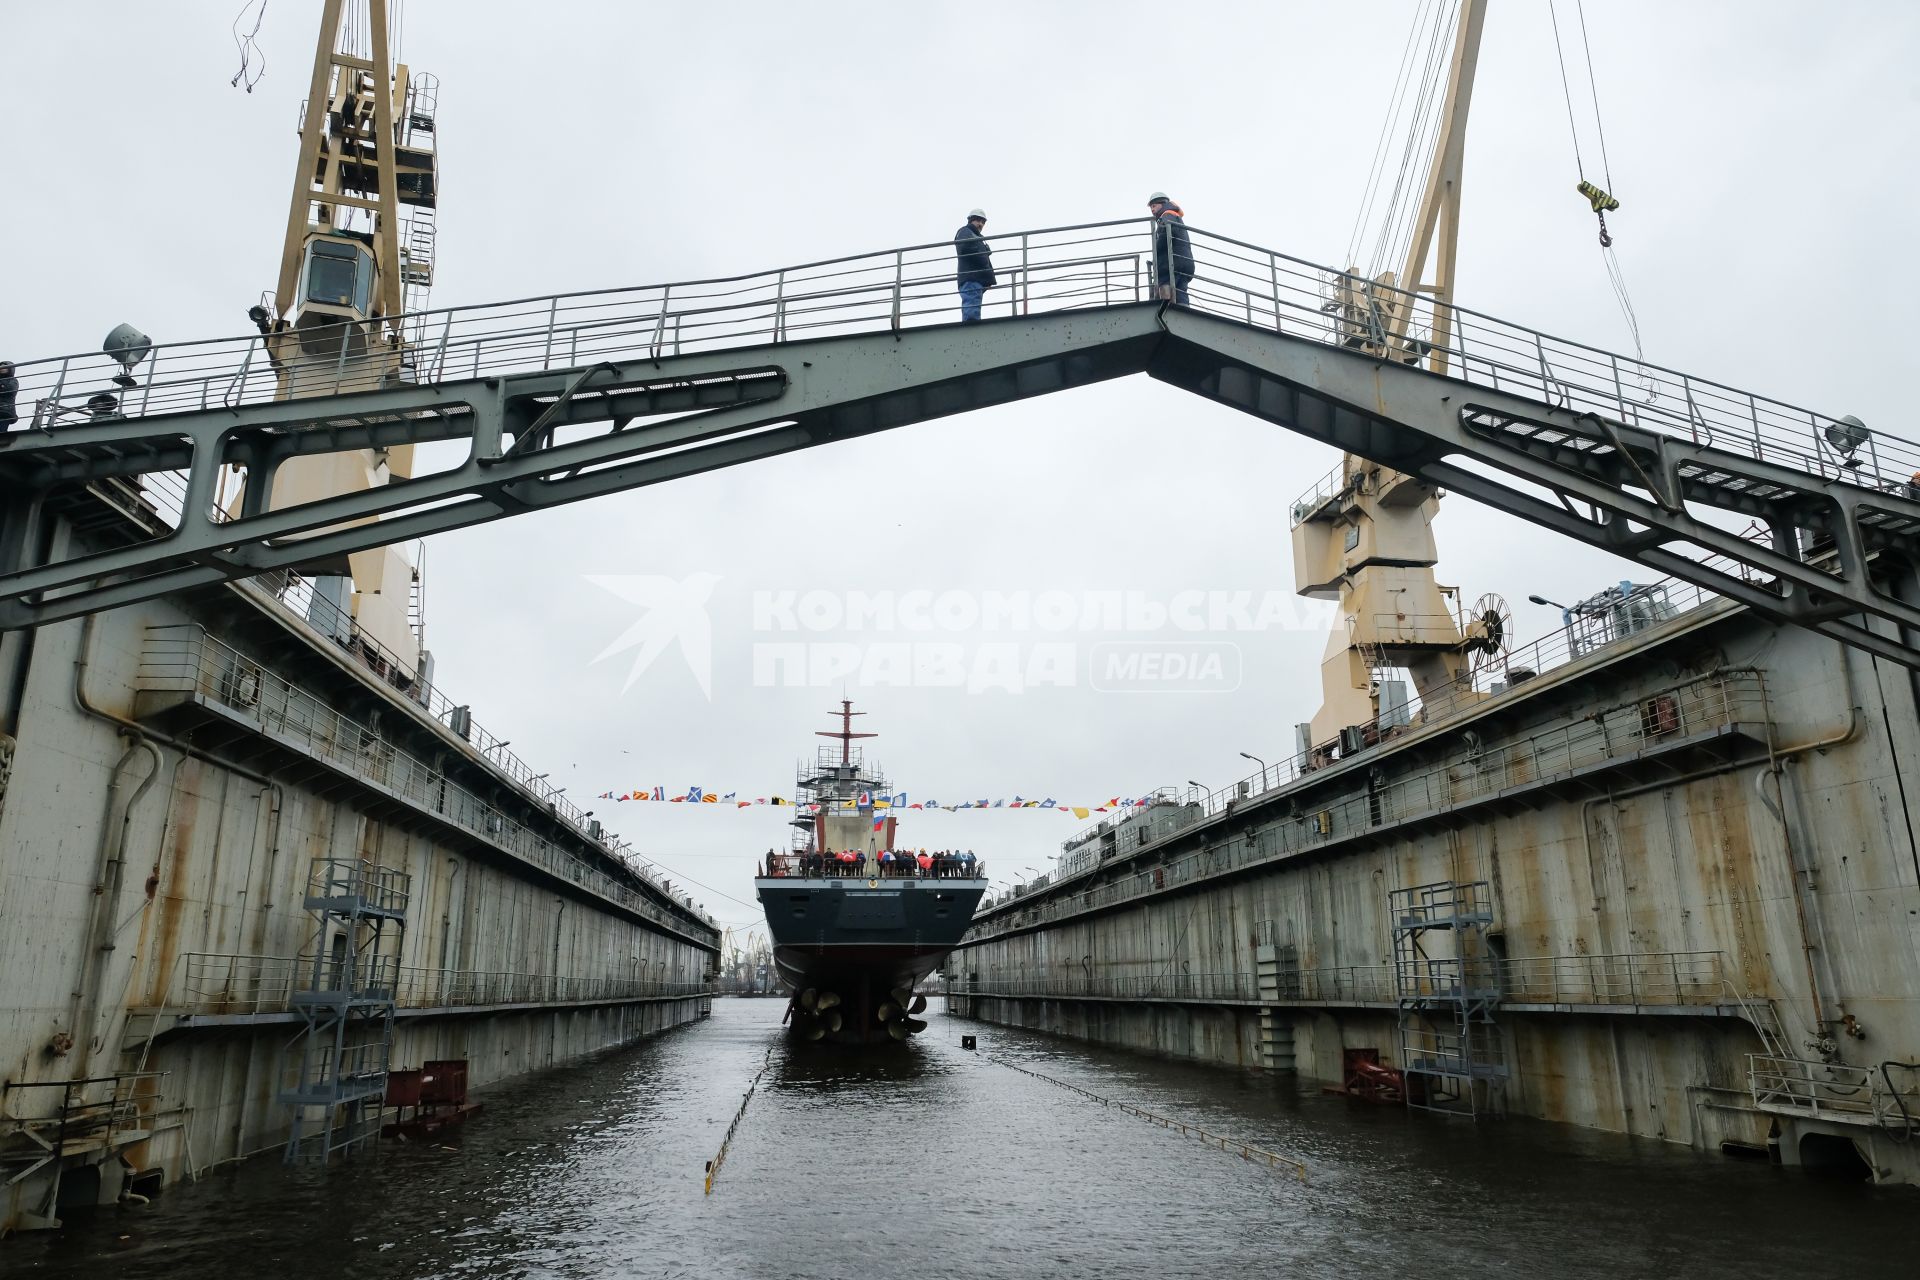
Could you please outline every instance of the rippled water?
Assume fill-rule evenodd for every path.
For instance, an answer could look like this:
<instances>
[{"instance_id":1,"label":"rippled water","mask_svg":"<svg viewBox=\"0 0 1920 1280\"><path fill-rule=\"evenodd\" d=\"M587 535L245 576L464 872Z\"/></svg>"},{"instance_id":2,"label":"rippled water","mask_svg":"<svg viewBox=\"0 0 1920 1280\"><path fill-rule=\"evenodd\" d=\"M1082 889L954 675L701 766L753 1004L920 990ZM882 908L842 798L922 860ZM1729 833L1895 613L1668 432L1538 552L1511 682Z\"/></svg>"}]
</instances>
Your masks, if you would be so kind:
<instances>
[{"instance_id":1,"label":"rippled water","mask_svg":"<svg viewBox=\"0 0 1920 1280\"><path fill-rule=\"evenodd\" d=\"M1179 1064L943 1017L905 1050L875 1055L788 1045L778 1026L781 1001L716 1000L713 1018L637 1047L488 1091L485 1115L433 1143L384 1147L376 1157L324 1172L255 1161L171 1190L151 1204L0 1244L0 1275L143 1277L732 1277L861 1280L901 1277L1445 1277L1458 1276L1913 1277L1915 1193L1813 1181L1798 1172L1523 1120L1471 1125L1288 1091L1258 1074ZM1309 1162L1304 1185L995 1063L989 1054ZM703 1195L702 1172L769 1049L773 1056L710 1196ZM982 1053L960 1050L962 1032L978 1034Z\"/></svg>"}]
</instances>

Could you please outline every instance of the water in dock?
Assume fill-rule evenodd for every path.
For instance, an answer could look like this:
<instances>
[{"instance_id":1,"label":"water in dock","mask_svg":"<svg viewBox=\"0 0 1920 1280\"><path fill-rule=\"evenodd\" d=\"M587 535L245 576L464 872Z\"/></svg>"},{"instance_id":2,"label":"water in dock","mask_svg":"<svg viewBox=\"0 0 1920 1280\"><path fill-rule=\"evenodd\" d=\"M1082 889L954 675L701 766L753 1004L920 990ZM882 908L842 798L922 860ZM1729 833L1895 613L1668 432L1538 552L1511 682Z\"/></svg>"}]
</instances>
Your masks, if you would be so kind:
<instances>
[{"instance_id":1,"label":"water in dock","mask_svg":"<svg viewBox=\"0 0 1920 1280\"><path fill-rule=\"evenodd\" d=\"M783 1002L719 999L712 1019L589 1063L532 1076L487 1092L485 1114L464 1128L327 1171L285 1168L268 1156L180 1185L144 1208L114 1209L0 1246L5 1275L149 1277L602 1277L799 1278L1287 1276L1788 1277L1911 1277L1912 1191L1810 1181L1803 1173L1527 1120L1468 1124L1291 1091L1256 1073L1172 1063L942 1016L935 1003L930 1031L895 1053L859 1054L788 1043L778 1027ZM1308 1180L1263 1169L1004 1066L997 1058L1308 1162ZM701 1175L762 1064L768 1067L709 1196ZM960 1034L977 1034L980 1052L962 1050Z\"/></svg>"}]
</instances>

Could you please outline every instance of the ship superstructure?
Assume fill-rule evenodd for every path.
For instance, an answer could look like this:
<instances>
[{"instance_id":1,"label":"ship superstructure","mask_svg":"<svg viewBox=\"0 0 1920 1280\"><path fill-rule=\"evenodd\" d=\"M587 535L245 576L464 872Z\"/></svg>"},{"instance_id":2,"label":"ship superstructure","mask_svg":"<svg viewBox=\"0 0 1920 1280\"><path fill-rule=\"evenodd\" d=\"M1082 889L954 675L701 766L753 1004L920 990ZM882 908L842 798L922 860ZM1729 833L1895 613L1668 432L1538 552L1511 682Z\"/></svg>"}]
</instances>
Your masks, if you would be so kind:
<instances>
[{"instance_id":1,"label":"ship superstructure","mask_svg":"<svg viewBox=\"0 0 1920 1280\"><path fill-rule=\"evenodd\" d=\"M852 703L841 701L841 729L819 732L839 745L821 747L797 769L795 835L788 853L770 852L756 880L756 892L765 911L777 976L790 993L789 1024L806 1039L861 1043L904 1040L924 1028L925 997L914 994L914 985L934 970L964 934L987 885L985 865L969 851L908 848L900 844L897 802L881 769L867 762L854 740L877 735L852 731Z\"/></svg>"}]
</instances>

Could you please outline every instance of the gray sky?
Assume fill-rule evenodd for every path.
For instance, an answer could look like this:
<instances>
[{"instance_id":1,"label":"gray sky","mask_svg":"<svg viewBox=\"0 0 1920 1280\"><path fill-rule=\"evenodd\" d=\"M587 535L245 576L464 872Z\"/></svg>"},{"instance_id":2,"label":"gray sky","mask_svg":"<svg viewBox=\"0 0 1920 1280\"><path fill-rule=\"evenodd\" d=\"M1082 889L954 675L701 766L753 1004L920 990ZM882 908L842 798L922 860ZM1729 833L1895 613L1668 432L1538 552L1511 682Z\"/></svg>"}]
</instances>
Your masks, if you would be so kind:
<instances>
[{"instance_id":1,"label":"gray sky","mask_svg":"<svg viewBox=\"0 0 1920 1280\"><path fill-rule=\"evenodd\" d=\"M978 204L999 232L1140 215L1149 190L1171 191L1195 225L1330 265L1346 251L1413 4L660 5L409 0L405 58L442 78L438 305L753 271L944 237ZM1287 504L1338 461L1331 449L1138 377L450 535L428 545L429 635L441 686L677 877L724 922L753 923L752 862L786 834L776 813L593 802L595 793L656 785L791 794L793 770L841 689L755 686L756 641L1098 643L1093 633L767 635L752 624L755 591L993 591L1291 592ZM1610 218L1651 361L1911 436L1911 404L1895 390L1913 338L1898 265L1913 219L1920 10L1889 3L1667 3L1597 4L1587 20L1619 213ZM0 354L17 360L91 349L122 319L168 342L244 331L244 309L274 282L318 5L270 4L259 38L267 73L251 95L233 88L235 0L210 3L42 5L10 11L0 90L13 178L0 209L10 261ZM1242 750L1277 761L1318 704L1322 632L1300 626L1196 636L1238 645L1244 676L1235 694L879 687L850 686L895 783L918 797L1040 796L1076 801L1243 774ZM1457 298L1465 306L1604 347L1627 348L1577 180L1546 6L1497 0L1488 19L1469 135ZM1452 499L1438 521L1442 581L1512 600L1525 642L1558 624L1526 595L1580 596L1644 571ZM631 655L592 661L643 612L590 577L713 574L711 697L676 651L661 655L625 690ZM912 844L972 846L1001 875L1042 867L1077 821L1033 812L912 816ZM1589 176L1599 177L1590 103L1575 65Z\"/></svg>"}]
</instances>

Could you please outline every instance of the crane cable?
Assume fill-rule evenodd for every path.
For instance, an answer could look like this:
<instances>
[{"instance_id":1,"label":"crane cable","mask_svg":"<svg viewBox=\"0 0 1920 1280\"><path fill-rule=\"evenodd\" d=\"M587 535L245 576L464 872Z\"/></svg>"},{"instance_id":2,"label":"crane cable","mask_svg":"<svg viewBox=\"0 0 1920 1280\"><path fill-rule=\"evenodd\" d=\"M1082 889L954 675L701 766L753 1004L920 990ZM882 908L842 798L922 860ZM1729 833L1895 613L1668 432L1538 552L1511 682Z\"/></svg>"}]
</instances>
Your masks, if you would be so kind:
<instances>
[{"instance_id":1,"label":"crane cable","mask_svg":"<svg viewBox=\"0 0 1920 1280\"><path fill-rule=\"evenodd\" d=\"M1621 207L1619 200L1610 193L1613 186L1591 52L1585 21L1583 0L1575 0L1599 149L1604 187L1593 183L1586 176L1555 1L1548 3L1578 176L1577 191L1587 199L1599 223L1599 244L1608 280L1631 336L1637 361L1644 367L1644 351L1637 317L1604 215ZM1651 401L1658 398L1654 382L1643 370L1637 379Z\"/></svg>"},{"instance_id":2,"label":"crane cable","mask_svg":"<svg viewBox=\"0 0 1920 1280\"><path fill-rule=\"evenodd\" d=\"M267 0L257 0L258 8L252 30L243 36L239 29L248 9L253 7L256 0L248 0L233 20L231 29L240 54L240 68L229 82L231 87L244 87L249 94L263 76L266 68L266 56L255 40L263 23ZM255 57L259 59L257 67L252 64Z\"/></svg>"},{"instance_id":3,"label":"crane cable","mask_svg":"<svg viewBox=\"0 0 1920 1280\"><path fill-rule=\"evenodd\" d=\"M1361 203L1353 226L1347 251L1347 264L1357 268L1360 249L1369 229L1376 202L1385 196L1383 184L1397 123L1409 105L1407 94L1412 85L1411 73L1420 60L1421 35L1427 29L1429 0L1423 0L1411 26L1391 93ZM1380 206L1383 227L1396 221L1400 192L1405 180L1406 162L1403 158L1401 173L1390 201ZM1379 253L1378 249L1366 273L1375 275L1379 266ZM1430 0L1436 14L1443 0ZM1414 118L1418 118L1422 108L1414 107Z\"/></svg>"}]
</instances>

